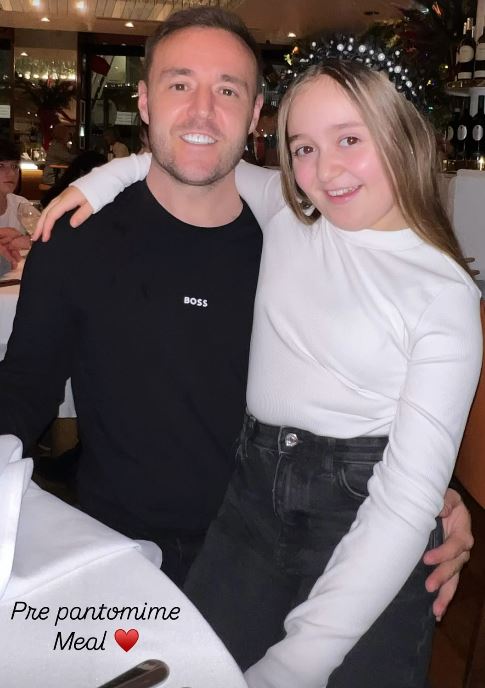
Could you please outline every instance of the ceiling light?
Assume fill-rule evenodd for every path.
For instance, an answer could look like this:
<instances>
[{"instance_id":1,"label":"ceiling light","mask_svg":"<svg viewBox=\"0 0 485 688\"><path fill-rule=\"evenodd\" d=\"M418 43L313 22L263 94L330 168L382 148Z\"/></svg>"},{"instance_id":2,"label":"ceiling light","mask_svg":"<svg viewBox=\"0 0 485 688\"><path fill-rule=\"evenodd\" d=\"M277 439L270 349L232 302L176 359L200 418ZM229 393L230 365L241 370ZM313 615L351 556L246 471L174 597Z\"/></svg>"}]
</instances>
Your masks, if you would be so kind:
<instances>
[{"instance_id":1,"label":"ceiling light","mask_svg":"<svg viewBox=\"0 0 485 688\"><path fill-rule=\"evenodd\" d=\"M84 10L86 6L84 0L78 0L75 5L78 10Z\"/></svg>"},{"instance_id":2,"label":"ceiling light","mask_svg":"<svg viewBox=\"0 0 485 688\"><path fill-rule=\"evenodd\" d=\"M287 36L289 38L296 38L296 34L293 32L289 32Z\"/></svg>"},{"instance_id":3,"label":"ceiling light","mask_svg":"<svg viewBox=\"0 0 485 688\"><path fill-rule=\"evenodd\" d=\"M133 22L129 21L125 23L125 27L128 28L134 28L134 26Z\"/></svg>"},{"instance_id":4,"label":"ceiling light","mask_svg":"<svg viewBox=\"0 0 485 688\"><path fill-rule=\"evenodd\" d=\"M47 17L42 17L41 20L41 22L50 22L50 19Z\"/></svg>"},{"instance_id":5,"label":"ceiling light","mask_svg":"<svg viewBox=\"0 0 485 688\"><path fill-rule=\"evenodd\" d=\"M32 6L35 7L39 7L40 5L40 0L32 0Z\"/></svg>"},{"instance_id":6,"label":"ceiling light","mask_svg":"<svg viewBox=\"0 0 485 688\"><path fill-rule=\"evenodd\" d=\"M24 51L20 53L20 56L26 57L28 56L27 52Z\"/></svg>"}]
</instances>

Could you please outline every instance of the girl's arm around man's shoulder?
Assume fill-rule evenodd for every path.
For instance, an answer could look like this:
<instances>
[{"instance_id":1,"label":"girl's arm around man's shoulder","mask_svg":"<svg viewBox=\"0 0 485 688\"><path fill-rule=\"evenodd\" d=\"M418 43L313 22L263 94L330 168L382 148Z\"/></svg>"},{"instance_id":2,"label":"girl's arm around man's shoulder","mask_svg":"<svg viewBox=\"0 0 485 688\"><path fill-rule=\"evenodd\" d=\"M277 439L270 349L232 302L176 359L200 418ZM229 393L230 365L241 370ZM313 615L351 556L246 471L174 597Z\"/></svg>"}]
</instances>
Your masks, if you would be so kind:
<instances>
[{"instance_id":1,"label":"girl's arm around man's shoulder","mask_svg":"<svg viewBox=\"0 0 485 688\"><path fill-rule=\"evenodd\" d=\"M52 229L55 223L62 215L71 210L78 208L71 218L71 226L76 227L83 223L89 216L111 202L128 186L145 178L150 167L151 153L144 153L140 155L133 154L128 157L115 159L103 166L94 168L90 173L78 179L56 198L50 204L43 212L32 239L36 240L41 237L43 241L47 241L50 237Z\"/></svg>"},{"instance_id":2,"label":"girl's arm around man's shoulder","mask_svg":"<svg viewBox=\"0 0 485 688\"><path fill-rule=\"evenodd\" d=\"M236 168L236 185L240 195L247 203L255 216L263 231L268 222L285 206L281 185L281 176L279 170L272 170L254 165L241 161Z\"/></svg>"}]
</instances>

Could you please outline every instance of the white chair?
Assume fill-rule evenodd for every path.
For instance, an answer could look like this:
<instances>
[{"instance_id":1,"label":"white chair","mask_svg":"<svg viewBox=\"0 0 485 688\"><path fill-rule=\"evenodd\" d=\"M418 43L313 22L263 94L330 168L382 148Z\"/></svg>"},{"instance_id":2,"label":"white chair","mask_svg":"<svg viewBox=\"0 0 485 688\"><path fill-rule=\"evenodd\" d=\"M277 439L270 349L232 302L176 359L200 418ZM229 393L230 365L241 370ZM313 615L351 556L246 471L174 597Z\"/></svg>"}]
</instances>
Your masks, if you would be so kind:
<instances>
[{"instance_id":1,"label":"white chair","mask_svg":"<svg viewBox=\"0 0 485 688\"><path fill-rule=\"evenodd\" d=\"M485 172L466 170L460 170L450 185L450 192L452 196L452 203L453 211L452 215L454 230L466 258L474 259L469 266L474 270L480 270L479 278L485 279Z\"/></svg>"}]
</instances>

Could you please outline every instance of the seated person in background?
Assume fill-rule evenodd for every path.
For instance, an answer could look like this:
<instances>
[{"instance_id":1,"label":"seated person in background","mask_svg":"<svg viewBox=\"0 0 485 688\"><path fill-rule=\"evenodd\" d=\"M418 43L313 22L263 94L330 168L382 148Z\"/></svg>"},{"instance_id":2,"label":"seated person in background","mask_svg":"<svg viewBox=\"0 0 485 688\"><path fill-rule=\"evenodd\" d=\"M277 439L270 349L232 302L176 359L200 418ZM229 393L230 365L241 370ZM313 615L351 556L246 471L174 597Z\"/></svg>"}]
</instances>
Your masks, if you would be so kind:
<instances>
[{"instance_id":1,"label":"seated person in background","mask_svg":"<svg viewBox=\"0 0 485 688\"><path fill-rule=\"evenodd\" d=\"M18 186L20 169L20 149L16 144L7 139L1 139L0 144L0 276L16 266L20 256L19 249L30 249L30 238L25 236L25 232L17 216L18 205L28 200L14 193Z\"/></svg>"},{"instance_id":2,"label":"seated person in background","mask_svg":"<svg viewBox=\"0 0 485 688\"><path fill-rule=\"evenodd\" d=\"M45 207L75 180L91 171L95 167L102 165L107 162L106 156L100 153L93 151L85 151L73 159L69 166L56 183L43 195L42 202L42 206Z\"/></svg>"},{"instance_id":3,"label":"seated person in background","mask_svg":"<svg viewBox=\"0 0 485 688\"><path fill-rule=\"evenodd\" d=\"M120 138L118 131L114 128L109 128L104 131L103 137L105 144L105 150L108 161L112 160L114 158L120 158L129 156L129 150L127 146L119 140Z\"/></svg>"},{"instance_id":4,"label":"seated person in background","mask_svg":"<svg viewBox=\"0 0 485 688\"><path fill-rule=\"evenodd\" d=\"M56 181L56 175L52 165L58 165L60 164L69 165L75 157L74 153L70 151L67 145L70 137L70 131L64 124L58 124L54 126L52 137L46 156L46 163L42 180L43 184L53 185Z\"/></svg>"}]
</instances>

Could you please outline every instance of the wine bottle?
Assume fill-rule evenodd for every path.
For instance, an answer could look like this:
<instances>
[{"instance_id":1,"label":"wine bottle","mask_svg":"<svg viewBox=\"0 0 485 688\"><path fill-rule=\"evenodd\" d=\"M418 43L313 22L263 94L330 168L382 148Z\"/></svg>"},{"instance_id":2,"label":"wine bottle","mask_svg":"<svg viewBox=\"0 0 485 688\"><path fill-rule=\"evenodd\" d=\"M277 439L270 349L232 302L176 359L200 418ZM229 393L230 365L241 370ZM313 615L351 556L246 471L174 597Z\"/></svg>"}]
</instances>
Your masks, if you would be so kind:
<instances>
[{"instance_id":1,"label":"wine bottle","mask_svg":"<svg viewBox=\"0 0 485 688\"><path fill-rule=\"evenodd\" d=\"M471 132L470 128L471 120L469 112L469 105L464 99L462 112L457 126L455 152L455 159L458 161L465 161L467 158L467 144Z\"/></svg>"},{"instance_id":2,"label":"wine bottle","mask_svg":"<svg viewBox=\"0 0 485 688\"><path fill-rule=\"evenodd\" d=\"M454 106L452 114L447 124L444 138L445 152L450 159L454 159L457 139L457 131L461 113L461 109L460 106Z\"/></svg>"},{"instance_id":3,"label":"wine bottle","mask_svg":"<svg viewBox=\"0 0 485 688\"><path fill-rule=\"evenodd\" d=\"M454 67L454 80L456 81L458 80L459 62L459 54L461 41L458 43L456 47L456 51ZM463 36L464 37L466 33L466 20L463 25L462 37Z\"/></svg>"},{"instance_id":4,"label":"wine bottle","mask_svg":"<svg viewBox=\"0 0 485 688\"><path fill-rule=\"evenodd\" d=\"M476 45L475 57L474 72L474 78L485 78L485 24L484 28L480 37Z\"/></svg>"},{"instance_id":5,"label":"wine bottle","mask_svg":"<svg viewBox=\"0 0 485 688\"><path fill-rule=\"evenodd\" d=\"M459 47L459 57L458 72L457 76L458 80L465 80L473 78L473 69L476 45L473 36L473 18L467 18L466 23L466 31Z\"/></svg>"},{"instance_id":6,"label":"wine bottle","mask_svg":"<svg viewBox=\"0 0 485 688\"><path fill-rule=\"evenodd\" d=\"M474 167L479 168L485 161L485 95L480 95L478 99L478 112L471 118L470 125L470 135L467 142L467 158L475 163Z\"/></svg>"}]
</instances>

